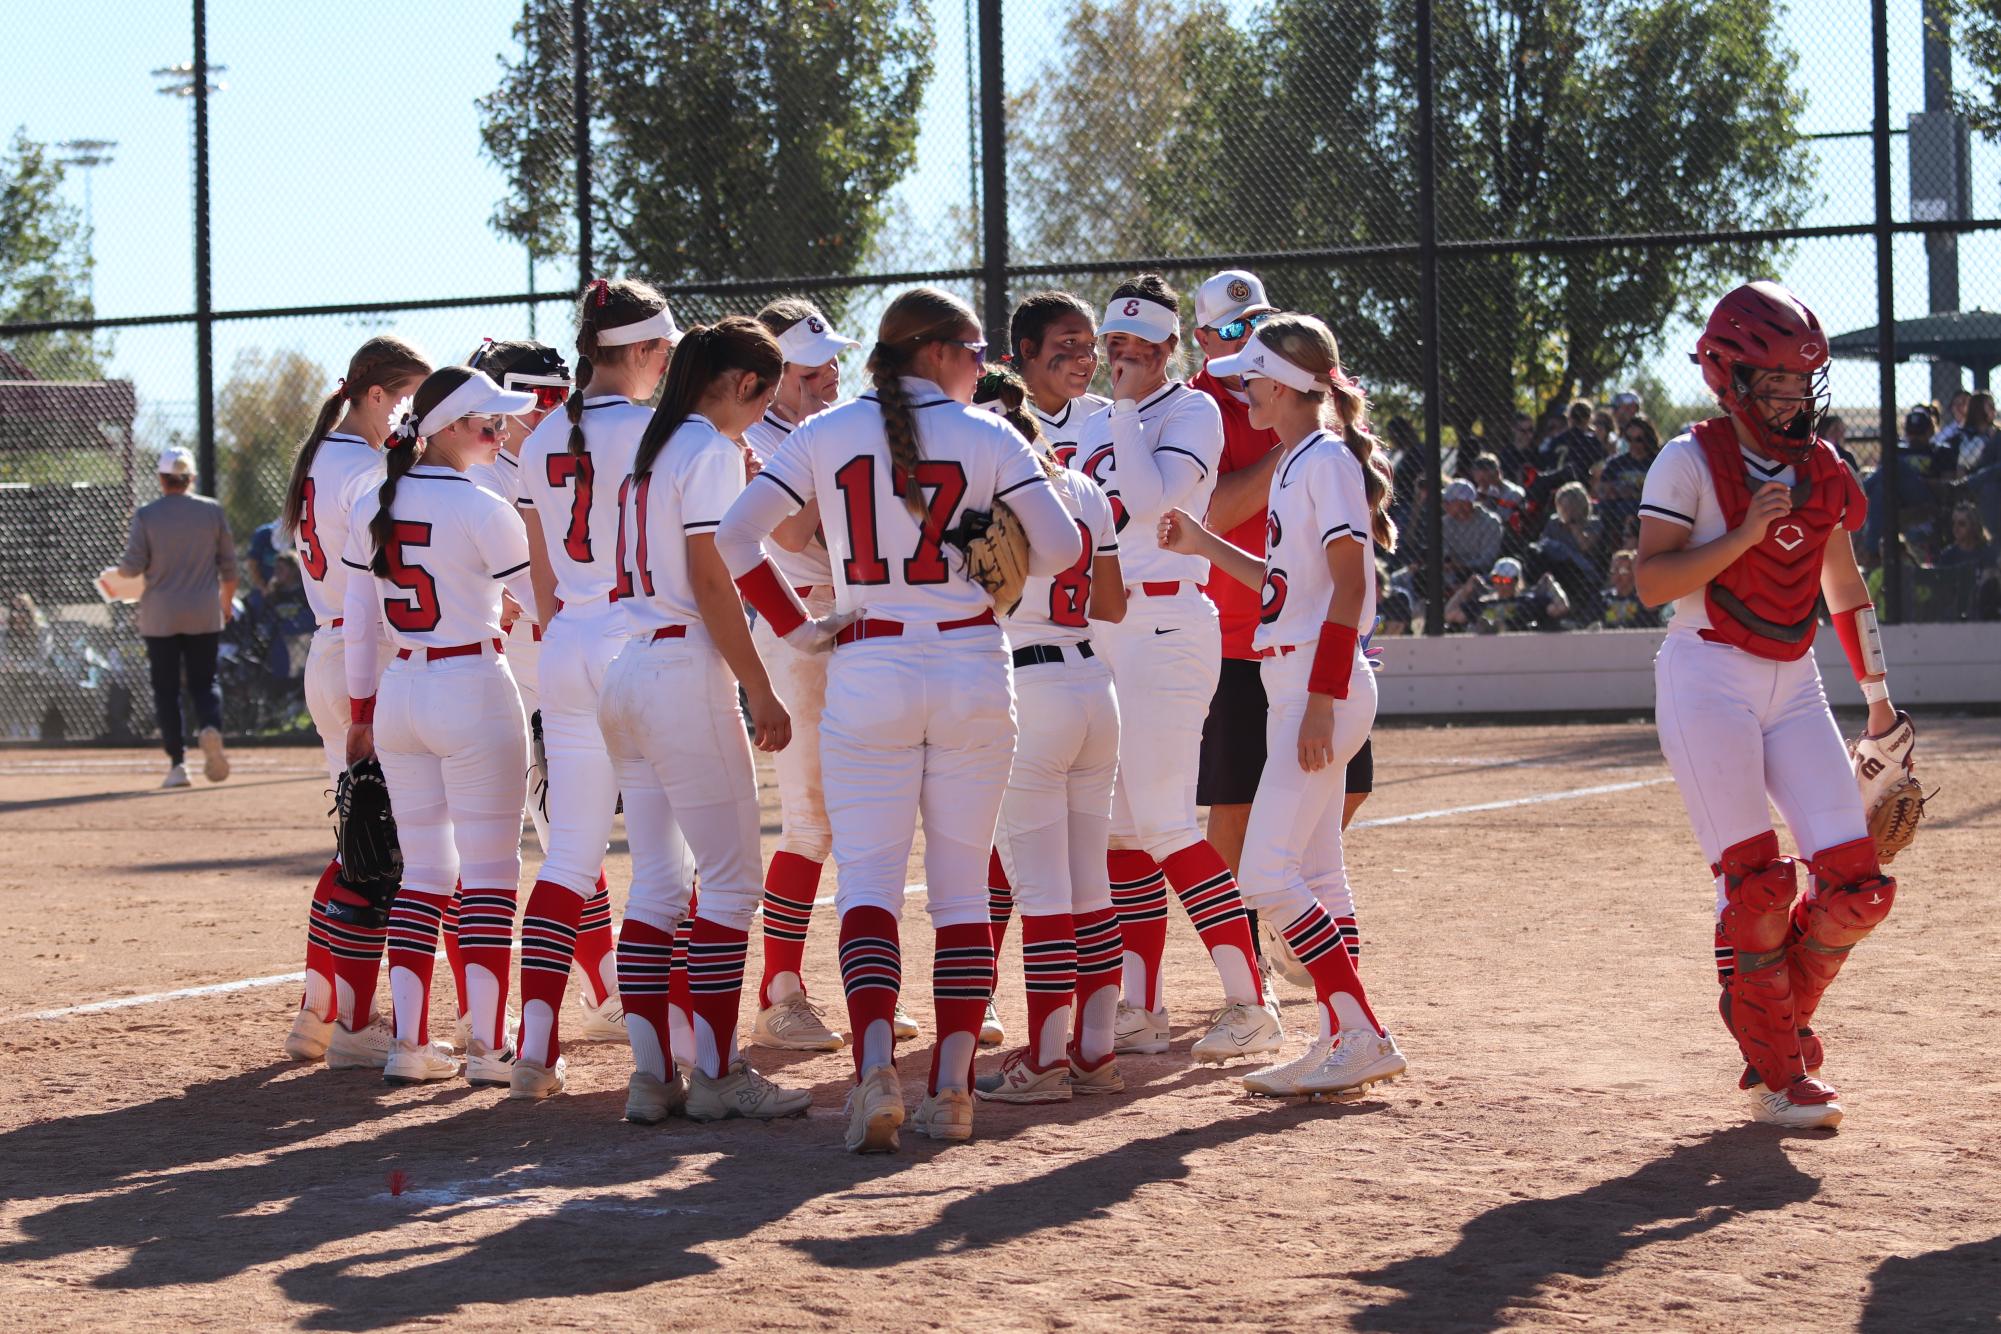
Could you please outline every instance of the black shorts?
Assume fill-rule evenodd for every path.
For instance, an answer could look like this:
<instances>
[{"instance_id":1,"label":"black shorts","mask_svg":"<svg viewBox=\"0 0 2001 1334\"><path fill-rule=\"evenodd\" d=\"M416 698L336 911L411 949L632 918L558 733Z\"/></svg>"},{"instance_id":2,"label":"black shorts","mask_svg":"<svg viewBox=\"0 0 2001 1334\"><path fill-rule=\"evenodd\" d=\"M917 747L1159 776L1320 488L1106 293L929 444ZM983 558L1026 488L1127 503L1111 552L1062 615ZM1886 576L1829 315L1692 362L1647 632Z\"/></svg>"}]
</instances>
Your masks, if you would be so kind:
<instances>
[{"instance_id":1,"label":"black shorts","mask_svg":"<svg viewBox=\"0 0 2001 1334\"><path fill-rule=\"evenodd\" d=\"M1217 688L1204 723L1197 789L1198 806L1249 805L1254 799L1266 758L1265 729L1268 705L1257 661L1223 658ZM1373 751L1370 737L1347 765L1345 792L1352 795L1373 792Z\"/></svg>"},{"instance_id":2,"label":"black shorts","mask_svg":"<svg viewBox=\"0 0 2001 1334\"><path fill-rule=\"evenodd\" d=\"M1367 794L1373 792L1373 757L1372 736L1365 739L1362 746L1350 760L1346 773L1345 792L1349 795Z\"/></svg>"}]
</instances>

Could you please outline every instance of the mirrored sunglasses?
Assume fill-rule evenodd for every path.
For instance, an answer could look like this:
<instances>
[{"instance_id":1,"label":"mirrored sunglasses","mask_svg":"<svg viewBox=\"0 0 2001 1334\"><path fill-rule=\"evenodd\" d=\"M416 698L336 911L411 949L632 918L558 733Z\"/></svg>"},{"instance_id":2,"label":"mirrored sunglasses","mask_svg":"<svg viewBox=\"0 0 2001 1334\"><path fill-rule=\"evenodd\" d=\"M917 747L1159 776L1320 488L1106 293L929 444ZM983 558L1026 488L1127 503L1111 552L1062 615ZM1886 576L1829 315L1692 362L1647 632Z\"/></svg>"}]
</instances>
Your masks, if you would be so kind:
<instances>
[{"instance_id":1,"label":"mirrored sunglasses","mask_svg":"<svg viewBox=\"0 0 2001 1334\"><path fill-rule=\"evenodd\" d=\"M1227 324L1212 328L1211 332L1220 339L1231 341L1243 339L1263 322L1270 317L1271 312L1263 312L1232 321Z\"/></svg>"}]
</instances>

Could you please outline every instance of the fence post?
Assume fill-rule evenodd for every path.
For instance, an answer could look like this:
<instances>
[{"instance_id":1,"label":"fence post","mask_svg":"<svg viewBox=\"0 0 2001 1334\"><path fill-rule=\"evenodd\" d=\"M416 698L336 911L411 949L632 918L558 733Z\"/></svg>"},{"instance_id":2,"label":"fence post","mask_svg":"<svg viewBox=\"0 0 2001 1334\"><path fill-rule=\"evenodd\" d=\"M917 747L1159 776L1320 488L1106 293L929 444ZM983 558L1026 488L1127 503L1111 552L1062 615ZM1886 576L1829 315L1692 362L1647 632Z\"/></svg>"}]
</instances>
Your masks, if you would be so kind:
<instances>
[{"instance_id":1,"label":"fence post","mask_svg":"<svg viewBox=\"0 0 2001 1334\"><path fill-rule=\"evenodd\" d=\"M1422 363L1423 429L1430 489L1427 507L1428 534L1423 558L1429 574L1426 592L1425 631L1428 636L1443 636L1445 599L1443 550L1441 380L1438 305L1438 268L1435 206L1434 69L1432 0L1416 0L1416 38L1418 113L1419 316Z\"/></svg>"},{"instance_id":2,"label":"fence post","mask_svg":"<svg viewBox=\"0 0 2001 1334\"><path fill-rule=\"evenodd\" d=\"M215 441L212 293L211 289L208 106L209 77L206 48L205 0L192 0L193 40L192 73L195 197L194 241L197 398L197 468L201 493L219 496Z\"/></svg>"},{"instance_id":3,"label":"fence post","mask_svg":"<svg viewBox=\"0 0 2001 1334\"><path fill-rule=\"evenodd\" d=\"M578 287L579 291L594 278L591 195L592 153L590 118L588 23L588 0L571 0L573 50L574 120L574 151L576 162L576 200L578 235Z\"/></svg>"},{"instance_id":4,"label":"fence post","mask_svg":"<svg viewBox=\"0 0 2001 1334\"><path fill-rule=\"evenodd\" d=\"M1882 540L1884 621L1900 623L1905 613L1901 588L1902 560L1899 515L1899 425L1896 397L1896 355L1890 165L1890 112L1886 0L1871 0L1874 103L1872 134L1874 151L1875 223L1881 448L1878 475L1882 478L1881 501L1884 506Z\"/></svg>"},{"instance_id":5,"label":"fence post","mask_svg":"<svg viewBox=\"0 0 2001 1334\"><path fill-rule=\"evenodd\" d=\"M1009 237L1006 162L1006 135L1003 66L1003 0L979 0L979 18L983 245L984 323L987 337L997 343L1004 341L1009 315L1007 276Z\"/></svg>"}]
</instances>

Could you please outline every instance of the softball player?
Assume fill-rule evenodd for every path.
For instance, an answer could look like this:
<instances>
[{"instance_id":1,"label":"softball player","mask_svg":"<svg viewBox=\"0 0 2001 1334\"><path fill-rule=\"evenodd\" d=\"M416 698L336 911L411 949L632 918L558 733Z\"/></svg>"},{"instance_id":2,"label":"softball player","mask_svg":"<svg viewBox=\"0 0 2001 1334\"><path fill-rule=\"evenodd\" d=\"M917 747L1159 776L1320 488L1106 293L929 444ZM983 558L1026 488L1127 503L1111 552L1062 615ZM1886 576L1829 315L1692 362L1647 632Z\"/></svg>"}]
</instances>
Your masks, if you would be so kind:
<instances>
[{"instance_id":1,"label":"softball player","mask_svg":"<svg viewBox=\"0 0 2001 1334\"><path fill-rule=\"evenodd\" d=\"M349 763L378 753L387 782L404 860L403 883L390 914L388 951L397 1040L383 1070L387 1082L403 1084L449 1078L460 1069L449 1045L428 1040L429 996L439 924L458 884L465 888L461 939L471 1028L466 1074L474 1085L507 1085L514 1060L504 1030L527 757L526 720L503 653L502 586L518 600L533 599L526 534L513 508L466 477L466 468L490 463L501 446L498 419L533 407L533 395L508 392L468 367L445 367L423 381L389 443L386 475L374 499L354 507L342 559L352 572L344 594L345 669L350 697ZM377 677L377 639L385 624L393 656Z\"/></svg>"},{"instance_id":2,"label":"softball player","mask_svg":"<svg viewBox=\"0 0 2001 1334\"><path fill-rule=\"evenodd\" d=\"M1047 452L1061 465L1070 466L1085 423L1093 413L1109 405L1109 400L1088 391L1099 363L1094 312L1082 298L1065 291L1044 291L1025 298L1012 313L1009 330L1011 359L1026 388Z\"/></svg>"},{"instance_id":3,"label":"softball player","mask_svg":"<svg viewBox=\"0 0 2001 1334\"><path fill-rule=\"evenodd\" d=\"M1058 576L1031 578L1006 622L1021 716L1013 765L1002 804L995 854L1021 908L1028 1023L1028 1045L1006 1057L998 1071L977 1080L976 1095L988 1100L1021 1103L1068 1101L1074 1092L1109 1093L1124 1089L1112 1050L1120 965L1117 925L1106 872L1112 786L1117 764L1119 715L1110 673L1092 647L1090 621L1118 622L1127 610L1111 501L1093 481L1054 462L1025 403L1022 379L1006 367L991 367L978 384L973 401L987 405L1030 441L1084 541L1077 562Z\"/></svg>"},{"instance_id":4,"label":"softball player","mask_svg":"<svg viewBox=\"0 0 2001 1334\"><path fill-rule=\"evenodd\" d=\"M1170 511L1158 525L1162 547L1207 558L1232 577L1261 589L1262 616L1254 640L1269 704L1266 764L1259 778L1246 837L1242 883L1245 898L1274 925L1315 984L1319 1034L1300 1058L1246 1075L1246 1088L1268 1095L1354 1092L1403 1073L1406 1059L1374 1016L1335 919L1352 912L1342 851L1342 819L1347 765L1366 740L1377 710L1376 683L1360 648L1358 628L1375 623L1373 542L1393 550L1396 533L1388 515L1391 473L1368 426L1366 397L1341 367L1336 342L1324 324L1309 315L1279 314L1267 319L1237 353L1211 362L1212 373L1244 377L1253 425L1274 429L1284 450L1268 492L1266 546L1262 560L1228 544L1181 511ZM1350 907L1346 914L1330 910L1329 901Z\"/></svg>"},{"instance_id":5,"label":"softball player","mask_svg":"<svg viewBox=\"0 0 2001 1334\"><path fill-rule=\"evenodd\" d=\"M340 560L351 511L378 487L385 471L381 451L399 407L432 369L422 353L402 339L387 335L369 339L352 356L345 377L322 405L313 428L294 460L280 527L297 558L316 625L304 675L308 710L322 740L330 781L336 785L346 766L347 692L342 631L347 570ZM341 885L337 854L319 877L309 911L304 995L284 1047L291 1059L313 1061L324 1057L331 1068L382 1068L395 1038L389 1025L375 1016L373 1001L387 925L388 912Z\"/></svg>"},{"instance_id":6,"label":"softball player","mask_svg":"<svg viewBox=\"0 0 2001 1334\"><path fill-rule=\"evenodd\" d=\"M1716 940L1724 1017L1748 1065L1740 1080L1756 1120L1788 1126L1834 1126L1843 1115L1835 1089L1819 1079L1823 1043L1810 1027L1820 999L1852 947L1889 914L1896 885L1883 873L1846 753L1810 651L1822 597L1869 706L1868 735L1884 736L1898 728L1873 610L1847 534L1862 527L1867 506L1852 474L1815 430L1826 407L1827 340L1815 315L1783 286L1755 281L1724 296L1709 318L1694 355L1724 413L1665 446L1646 474L1635 577L1641 598L1649 607L1675 601L1676 611L1656 660L1657 718L1663 749L1716 882ZM1801 855L1783 858L1767 805L1768 795L1791 830ZM1812 874L1803 896L1794 902L1802 865Z\"/></svg>"},{"instance_id":7,"label":"softball player","mask_svg":"<svg viewBox=\"0 0 2001 1334\"><path fill-rule=\"evenodd\" d=\"M547 774L547 848L522 921L522 1010L520 1051L509 1096L530 1099L554 1095L565 1085L557 1021L586 904L596 894L620 793L596 713L604 670L625 641L626 621L611 599L617 572L618 493L652 413L641 404L656 391L680 332L661 294L642 282L598 279L585 290L578 309L576 382L560 416L551 413L520 448L521 508L535 565L539 618L545 626L539 684ZM628 809L628 825L644 816Z\"/></svg>"},{"instance_id":8,"label":"softball player","mask_svg":"<svg viewBox=\"0 0 2001 1334\"><path fill-rule=\"evenodd\" d=\"M1159 1053L1168 1049L1168 1021L1159 986L1167 920L1166 883L1172 883L1220 974L1225 1002L1191 1052L1197 1061L1218 1062L1275 1050L1283 1037L1277 1016L1265 1007L1251 934L1235 878L1198 826L1194 799L1202 728L1219 676L1220 634L1216 610L1200 589L1211 572L1202 558L1163 550L1153 538L1157 519L1170 508L1207 511L1222 446L1221 418L1214 400L1167 375L1179 342L1178 296L1155 274L1118 287L1101 324L1115 402L1087 421L1072 465L1102 486L1112 501L1121 536L1121 559L1132 601L1127 617L1094 637L1112 670L1124 718L1146 718L1148 726L1122 729L1119 777L1115 788L1109 873L1123 939L1126 995L1117 1018L1117 1051Z\"/></svg>"},{"instance_id":9,"label":"softball player","mask_svg":"<svg viewBox=\"0 0 2001 1334\"><path fill-rule=\"evenodd\" d=\"M885 311L869 361L874 390L795 429L726 515L717 542L740 589L779 634L811 638L838 625L821 723L822 765L839 884L840 952L859 1077L849 1099L849 1149L891 1151L905 1114L893 1059L892 1017L900 985L898 930L906 864L920 813L924 822L927 896L937 939L933 978L937 1032L929 1089L912 1124L933 1139L966 1139L971 1133L970 1064L995 968L982 884L1015 740L1008 653L989 600L943 540L964 514L1007 500L1031 543L1030 573L1054 575L1075 565L1081 549L1076 527L1024 440L993 415L968 406L986 345L970 308L947 293L921 287L900 295ZM839 613L830 621L813 621L758 545L781 521L819 498Z\"/></svg>"}]
</instances>

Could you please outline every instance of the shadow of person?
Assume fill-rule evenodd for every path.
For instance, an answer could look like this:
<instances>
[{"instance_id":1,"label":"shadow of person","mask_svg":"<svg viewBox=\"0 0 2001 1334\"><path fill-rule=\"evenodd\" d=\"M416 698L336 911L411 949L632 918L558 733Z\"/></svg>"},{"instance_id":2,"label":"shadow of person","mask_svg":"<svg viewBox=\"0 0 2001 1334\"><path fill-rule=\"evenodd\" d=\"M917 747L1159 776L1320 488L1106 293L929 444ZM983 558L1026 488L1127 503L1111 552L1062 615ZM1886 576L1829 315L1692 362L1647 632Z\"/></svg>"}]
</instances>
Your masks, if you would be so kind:
<instances>
[{"instance_id":1,"label":"shadow of person","mask_svg":"<svg viewBox=\"0 0 2001 1334\"><path fill-rule=\"evenodd\" d=\"M1905 1330L2001 1329L2001 1235L1990 1239L1910 1257L1892 1256L1875 1270L1859 1326L1861 1334L1902 1334Z\"/></svg>"},{"instance_id":2,"label":"shadow of person","mask_svg":"<svg viewBox=\"0 0 2001 1334\"><path fill-rule=\"evenodd\" d=\"M1416 1257L1352 1275L1358 1282L1398 1290L1398 1296L1356 1314L1356 1329L1424 1333L1441 1328L1488 1329L1504 1323L1503 1311L1558 1276L1596 1278L1643 1245L1695 1236L1742 1214L1779 1209L1814 1197L1820 1182L1793 1164L1783 1149L1783 1131L1747 1124L1713 1132L1676 1148L1627 1175L1557 1197L1509 1202L1469 1220L1453 1248L1441 1254Z\"/></svg>"}]
</instances>

